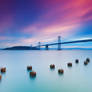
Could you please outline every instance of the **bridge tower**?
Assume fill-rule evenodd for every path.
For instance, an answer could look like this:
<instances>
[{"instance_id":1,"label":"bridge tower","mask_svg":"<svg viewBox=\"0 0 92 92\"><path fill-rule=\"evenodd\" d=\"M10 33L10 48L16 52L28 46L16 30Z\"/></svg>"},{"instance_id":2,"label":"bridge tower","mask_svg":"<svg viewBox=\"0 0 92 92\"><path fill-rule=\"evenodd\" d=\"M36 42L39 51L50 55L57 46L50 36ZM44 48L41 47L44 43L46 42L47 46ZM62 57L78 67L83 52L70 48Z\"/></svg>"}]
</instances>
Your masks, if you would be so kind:
<instances>
[{"instance_id":1,"label":"bridge tower","mask_svg":"<svg viewBox=\"0 0 92 92\"><path fill-rule=\"evenodd\" d=\"M60 45L61 41L61 36L58 36L58 50L61 50L61 43Z\"/></svg>"},{"instance_id":2,"label":"bridge tower","mask_svg":"<svg viewBox=\"0 0 92 92\"><path fill-rule=\"evenodd\" d=\"M48 44L44 47L46 47L46 50L48 50Z\"/></svg>"},{"instance_id":3,"label":"bridge tower","mask_svg":"<svg viewBox=\"0 0 92 92\"><path fill-rule=\"evenodd\" d=\"M41 44L41 42L38 42L38 47L40 50Z\"/></svg>"},{"instance_id":4,"label":"bridge tower","mask_svg":"<svg viewBox=\"0 0 92 92\"><path fill-rule=\"evenodd\" d=\"M32 49L32 44L30 46Z\"/></svg>"}]
</instances>

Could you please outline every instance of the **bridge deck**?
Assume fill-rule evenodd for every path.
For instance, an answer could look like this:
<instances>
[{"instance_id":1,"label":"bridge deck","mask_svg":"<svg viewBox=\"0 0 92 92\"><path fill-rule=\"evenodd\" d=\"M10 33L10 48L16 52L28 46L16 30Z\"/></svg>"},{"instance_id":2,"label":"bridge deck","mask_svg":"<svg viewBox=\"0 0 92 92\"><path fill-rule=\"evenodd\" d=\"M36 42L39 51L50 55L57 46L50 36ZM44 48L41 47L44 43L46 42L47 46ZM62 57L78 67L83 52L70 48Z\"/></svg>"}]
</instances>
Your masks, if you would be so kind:
<instances>
[{"instance_id":1,"label":"bridge deck","mask_svg":"<svg viewBox=\"0 0 92 92\"><path fill-rule=\"evenodd\" d=\"M79 40L66 42L56 43L47 44L41 45L39 46L47 46L48 44L48 46L61 44L65 44L76 43L88 42L92 42L92 39L88 39L84 40Z\"/></svg>"}]
</instances>

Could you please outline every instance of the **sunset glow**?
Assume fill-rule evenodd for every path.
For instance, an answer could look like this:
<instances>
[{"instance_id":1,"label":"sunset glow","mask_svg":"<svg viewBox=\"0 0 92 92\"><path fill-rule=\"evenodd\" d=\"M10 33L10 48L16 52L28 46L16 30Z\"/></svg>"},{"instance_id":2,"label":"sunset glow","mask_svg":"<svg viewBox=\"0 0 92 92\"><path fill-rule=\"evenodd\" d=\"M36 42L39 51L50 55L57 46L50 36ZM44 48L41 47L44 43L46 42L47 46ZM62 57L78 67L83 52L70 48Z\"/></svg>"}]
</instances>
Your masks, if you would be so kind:
<instances>
[{"instance_id":1,"label":"sunset glow","mask_svg":"<svg viewBox=\"0 0 92 92\"><path fill-rule=\"evenodd\" d=\"M57 36L59 35L62 37L62 41L77 39L88 38L88 37L91 38L92 36L92 0L0 0L0 48L17 45L28 45L32 44L34 45L38 42L55 42L53 41L57 40Z\"/></svg>"}]
</instances>

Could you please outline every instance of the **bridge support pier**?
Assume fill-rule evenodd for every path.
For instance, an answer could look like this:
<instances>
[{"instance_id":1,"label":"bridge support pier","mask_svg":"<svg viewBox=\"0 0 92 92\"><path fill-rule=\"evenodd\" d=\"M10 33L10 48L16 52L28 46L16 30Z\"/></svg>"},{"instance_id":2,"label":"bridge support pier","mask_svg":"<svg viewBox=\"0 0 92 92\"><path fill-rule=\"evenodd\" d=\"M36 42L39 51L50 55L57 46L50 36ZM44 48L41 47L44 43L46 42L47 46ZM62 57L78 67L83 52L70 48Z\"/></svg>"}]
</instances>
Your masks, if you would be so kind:
<instances>
[{"instance_id":1,"label":"bridge support pier","mask_svg":"<svg viewBox=\"0 0 92 92\"><path fill-rule=\"evenodd\" d=\"M61 44L58 43L58 50L61 50Z\"/></svg>"},{"instance_id":2,"label":"bridge support pier","mask_svg":"<svg viewBox=\"0 0 92 92\"><path fill-rule=\"evenodd\" d=\"M48 45L45 46L46 50L50 49L49 48Z\"/></svg>"},{"instance_id":3,"label":"bridge support pier","mask_svg":"<svg viewBox=\"0 0 92 92\"><path fill-rule=\"evenodd\" d=\"M60 45L61 41L61 36L58 36L58 50L61 50L61 43Z\"/></svg>"},{"instance_id":4,"label":"bridge support pier","mask_svg":"<svg viewBox=\"0 0 92 92\"><path fill-rule=\"evenodd\" d=\"M41 44L42 43L38 42L38 47L40 51Z\"/></svg>"}]
</instances>

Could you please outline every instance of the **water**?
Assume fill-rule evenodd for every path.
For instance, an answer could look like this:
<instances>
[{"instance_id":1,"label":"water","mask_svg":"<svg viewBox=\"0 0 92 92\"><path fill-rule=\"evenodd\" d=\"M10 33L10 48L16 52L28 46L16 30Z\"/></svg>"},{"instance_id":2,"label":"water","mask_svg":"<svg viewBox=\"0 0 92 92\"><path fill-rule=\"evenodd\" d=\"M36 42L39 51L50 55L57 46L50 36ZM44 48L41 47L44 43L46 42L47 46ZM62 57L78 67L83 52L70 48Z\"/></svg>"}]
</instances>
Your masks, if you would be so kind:
<instances>
[{"instance_id":1,"label":"water","mask_svg":"<svg viewBox=\"0 0 92 92\"><path fill-rule=\"evenodd\" d=\"M64 50L60 51L0 51L0 67L4 66L7 68L7 72L6 73L2 75L2 81L0 81L0 92L91 92L92 90L92 86L91 88L92 82L92 62L91 62L86 66L85 67L83 63L84 61L88 56L92 61L92 50ZM33 70L37 72L37 74L36 78L33 78L33 79L29 77L29 73L26 69L26 68L28 65L32 65L33 66ZM59 68L63 68L64 69L64 73L63 75L59 75L57 71L58 71ZM50 64L55 64L56 66L55 70L50 70L49 67ZM73 67L72 68L68 68L66 64L69 62L71 62L73 63ZM79 64L75 64L75 59L79 58L80 62Z\"/></svg>"}]
</instances>

